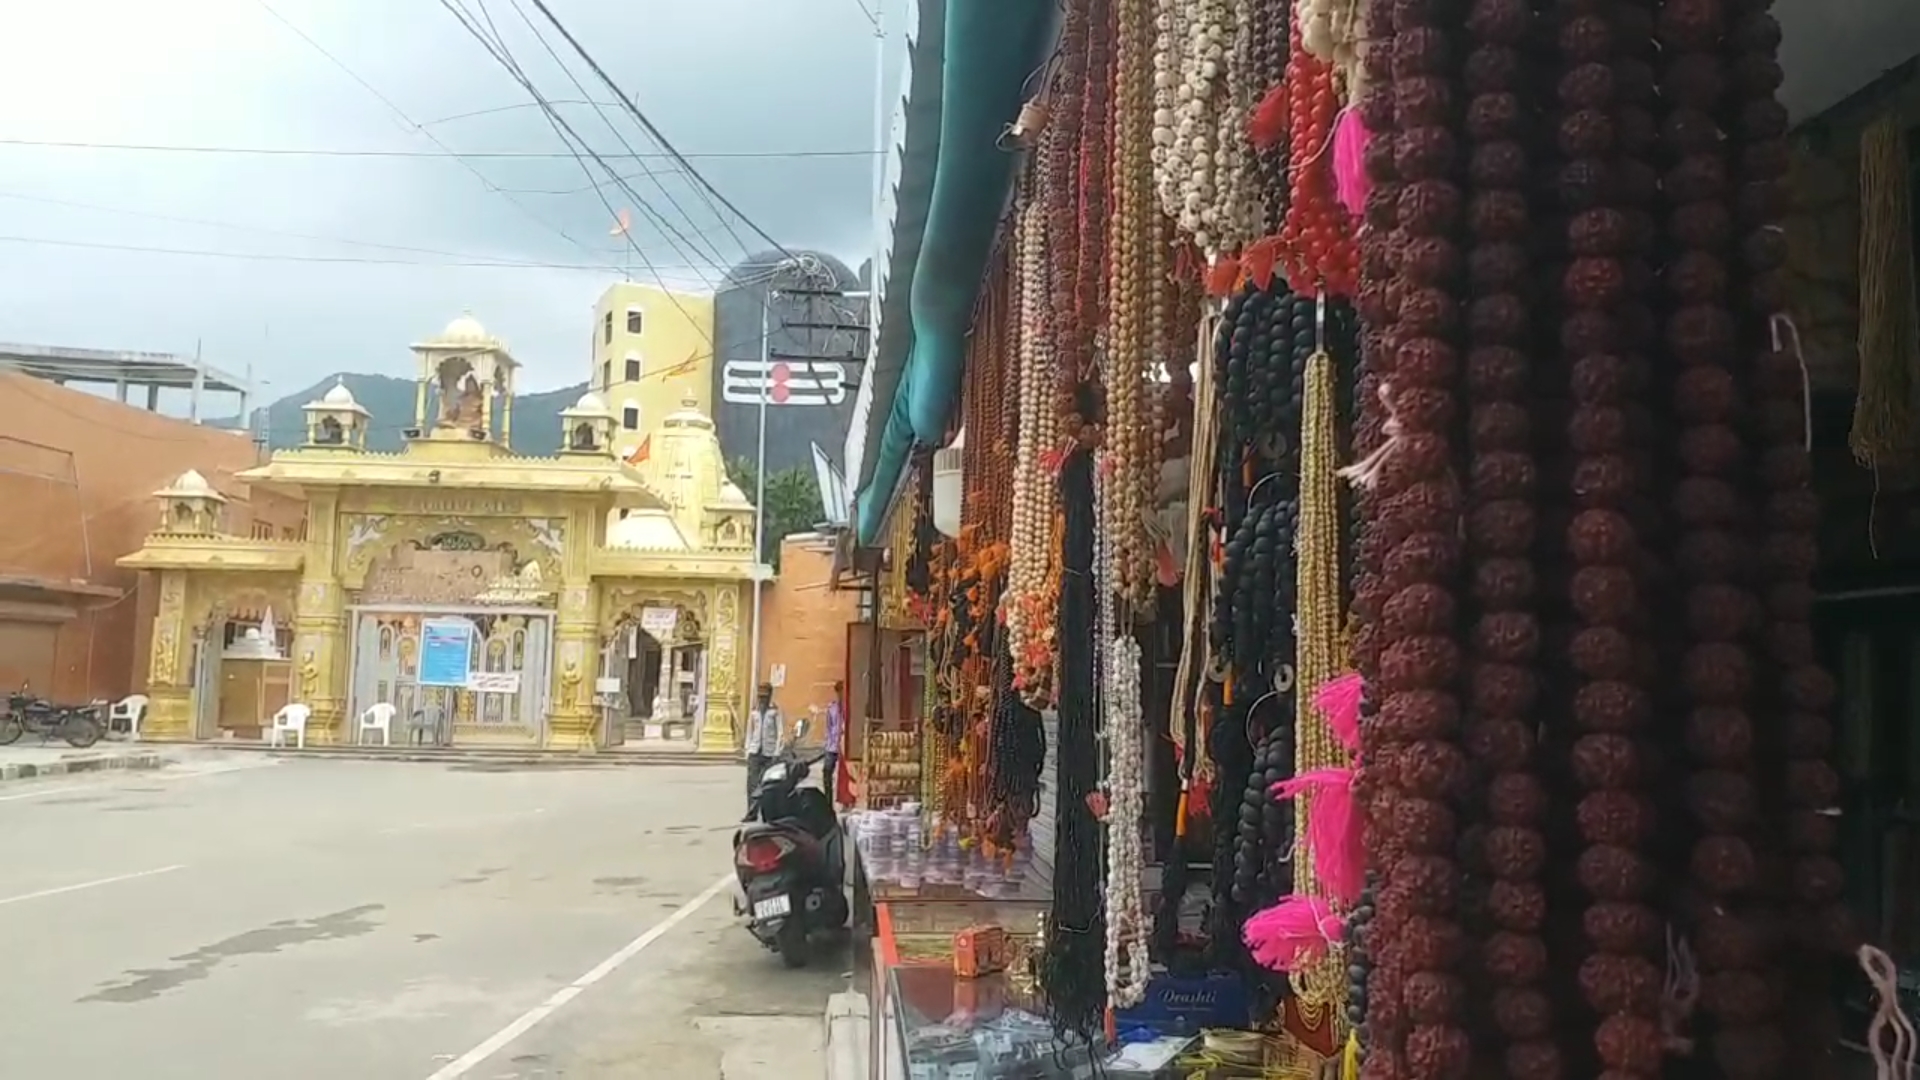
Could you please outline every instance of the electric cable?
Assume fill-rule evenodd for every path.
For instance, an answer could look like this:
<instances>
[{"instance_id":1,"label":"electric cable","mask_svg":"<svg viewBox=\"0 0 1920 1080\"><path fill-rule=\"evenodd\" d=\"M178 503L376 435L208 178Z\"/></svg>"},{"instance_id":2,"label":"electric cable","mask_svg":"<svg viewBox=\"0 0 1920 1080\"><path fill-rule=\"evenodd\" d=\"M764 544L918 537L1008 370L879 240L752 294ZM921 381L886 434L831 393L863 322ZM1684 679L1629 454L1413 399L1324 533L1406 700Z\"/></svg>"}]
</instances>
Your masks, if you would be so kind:
<instances>
[{"instance_id":1,"label":"electric cable","mask_svg":"<svg viewBox=\"0 0 1920 1080\"><path fill-rule=\"evenodd\" d=\"M140 153L279 157L437 159L450 157L469 160L565 160L573 155L550 151L443 151L219 145L160 144L0 138L0 146L40 149L79 150ZM852 159L875 156L881 151L869 150L797 150L688 152L678 157L693 160L769 160ZM615 160L678 160L674 155L663 152L607 153L601 156ZM538 108L538 103L530 102L447 118L457 119L515 108ZM555 99L548 103L557 105L569 102ZM447 121L431 121L421 127Z\"/></svg>"},{"instance_id":2,"label":"electric cable","mask_svg":"<svg viewBox=\"0 0 1920 1080\"><path fill-rule=\"evenodd\" d=\"M172 223L304 240L377 250L436 256L457 261L459 265L479 264L542 269L579 269L605 273L606 267L581 264L563 264L481 255L465 252L401 245L294 231L193 217L180 216L60 198L0 190L0 200L21 201ZM730 268L723 264L710 264L721 270Z\"/></svg>"},{"instance_id":3,"label":"electric cable","mask_svg":"<svg viewBox=\"0 0 1920 1080\"><path fill-rule=\"evenodd\" d=\"M591 147L575 129L548 104L544 96L495 33L492 39L480 26L477 19L455 0L440 0L441 5L539 104L548 123L573 155L576 163L590 182L594 177L582 154L592 157L611 178L618 175ZM665 283L649 256L642 250L628 228L617 231L631 251L665 289ZM651 220L666 234L676 230L630 187L623 187L640 212ZM620 221L620 214L607 199L603 190L597 184L593 191L611 220ZM712 289L712 281L703 277L705 284ZM668 293L677 308L681 305Z\"/></svg>"},{"instance_id":4,"label":"electric cable","mask_svg":"<svg viewBox=\"0 0 1920 1080\"><path fill-rule=\"evenodd\" d=\"M408 127L433 143L478 179L484 187L505 199L526 217L591 255L595 254L592 248L522 204L513 196L499 189L490 178L434 134L416 122L390 98L310 35L264 0L254 0L259 6L374 97Z\"/></svg>"},{"instance_id":5,"label":"electric cable","mask_svg":"<svg viewBox=\"0 0 1920 1080\"><path fill-rule=\"evenodd\" d=\"M528 16L516 0L508 0L514 11L553 61L567 77L570 83L584 96L589 92ZM695 235L702 235L702 230L653 169L646 165L644 159L635 158L640 162L640 172L654 184L672 207L681 214L694 229ZM592 106L595 113L627 153L635 153L634 148L602 108L597 103ZM621 189L630 193L632 189L626 180L602 159L600 163ZM716 246L708 244L716 263L724 265L725 260ZM692 248L694 243L676 230L676 234ZM483 13L487 11L486 0L477 0ZM546 111L551 115L556 115L550 105Z\"/></svg>"},{"instance_id":6,"label":"electric cable","mask_svg":"<svg viewBox=\"0 0 1920 1080\"><path fill-rule=\"evenodd\" d=\"M669 237L668 243L684 256L697 257L703 254L694 243L662 214L646 203L632 187L579 133L534 86L494 23L485 0L476 0L492 38L492 45L499 58L535 98L550 126L567 141L593 159L616 186L638 204L638 209ZM516 13L549 57L583 96L588 91L521 8L510 0ZM698 225L674 197L651 168L642 163L641 173L651 179L672 206L698 234ZM626 151L633 152L633 147L597 105L595 111L610 132ZM618 232L638 254L638 245L630 228L622 227ZM603 190L596 188L595 194L617 221L621 217L605 199ZM724 265L725 259L716 246L708 245L715 264ZM590 181L593 173L576 156ZM470 21L473 16L461 6Z\"/></svg>"},{"instance_id":7,"label":"electric cable","mask_svg":"<svg viewBox=\"0 0 1920 1080\"><path fill-rule=\"evenodd\" d=\"M558 18L544 0L530 0L547 19L608 89L620 100L623 107L640 125L658 146L673 157L695 183L696 189L705 192L710 206L716 200L735 215L766 243L791 259L794 254L745 214L712 185L659 130L625 91L621 89L579 41ZM751 250L742 240L742 249ZM714 207L717 215L720 208Z\"/></svg>"}]
</instances>

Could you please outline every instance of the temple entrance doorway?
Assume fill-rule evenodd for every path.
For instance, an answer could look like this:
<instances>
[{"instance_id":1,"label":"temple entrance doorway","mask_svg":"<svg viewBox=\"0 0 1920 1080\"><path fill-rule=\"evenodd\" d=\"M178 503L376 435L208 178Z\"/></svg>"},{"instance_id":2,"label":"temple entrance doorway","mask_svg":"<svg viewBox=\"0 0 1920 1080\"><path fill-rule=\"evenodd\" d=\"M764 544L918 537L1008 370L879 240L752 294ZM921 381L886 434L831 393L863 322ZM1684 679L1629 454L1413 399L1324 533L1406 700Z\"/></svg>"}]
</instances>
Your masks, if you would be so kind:
<instances>
[{"instance_id":1,"label":"temple entrance doorway","mask_svg":"<svg viewBox=\"0 0 1920 1080\"><path fill-rule=\"evenodd\" d=\"M616 681L619 689L601 696L608 726L608 746L641 739L690 738L704 706L706 683L706 635L698 615L682 606L658 605L638 608L621 616L603 644L602 675L610 689Z\"/></svg>"}]
</instances>

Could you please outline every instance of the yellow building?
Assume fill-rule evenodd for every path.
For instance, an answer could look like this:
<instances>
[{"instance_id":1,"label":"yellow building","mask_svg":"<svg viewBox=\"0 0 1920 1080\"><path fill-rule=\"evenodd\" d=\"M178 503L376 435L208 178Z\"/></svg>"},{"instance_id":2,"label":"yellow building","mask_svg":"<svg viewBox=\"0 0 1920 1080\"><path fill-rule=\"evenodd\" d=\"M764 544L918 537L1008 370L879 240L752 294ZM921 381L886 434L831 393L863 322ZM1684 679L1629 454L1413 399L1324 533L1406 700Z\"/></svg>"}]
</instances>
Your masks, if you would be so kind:
<instances>
[{"instance_id":1,"label":"yellow building","mask_svg":"<svg viewBox=\"0 0 1920 1080\"><path fill-rule=\"evenodd\" d=\"M166 741L252 737L283 703L310 707L309 742L352 742L370 708L392 705L394 740L578 750L621 744L631 714L697 727L700 750L734 749L745 717L751 582L767 575L752 553L753 507L725 477L712 422L689 396L654 427L654 454L636 467L617 457L618 416L592 391L561 415L564 448L556 457L519 457L509 448L516 363L505 346L465 316L414 349L419 361L414 431L406 449L389 455L365 449L369 416L342 384L308 406L306 443L240 475L243 480L306 503L304 539L249 539L223 530L224 497L192 472L158 493L163 518L142 548L119 563L151 573L159 600L143 680L150 703L142 736Z\"/></svg>"},{"instance_id":2,"label":"yellow building","mask_svg":"<svg viewBox=\"0 0 1920 1080\"><path fill-rule=\"evenodd\" d=\"M589 383L604 397L616 420L615 453L628 458L666 415L690 400L700 411L711 415L714 298L625 281L610 287L595 306L593 365Z\"/></svg>"}]
</instances>

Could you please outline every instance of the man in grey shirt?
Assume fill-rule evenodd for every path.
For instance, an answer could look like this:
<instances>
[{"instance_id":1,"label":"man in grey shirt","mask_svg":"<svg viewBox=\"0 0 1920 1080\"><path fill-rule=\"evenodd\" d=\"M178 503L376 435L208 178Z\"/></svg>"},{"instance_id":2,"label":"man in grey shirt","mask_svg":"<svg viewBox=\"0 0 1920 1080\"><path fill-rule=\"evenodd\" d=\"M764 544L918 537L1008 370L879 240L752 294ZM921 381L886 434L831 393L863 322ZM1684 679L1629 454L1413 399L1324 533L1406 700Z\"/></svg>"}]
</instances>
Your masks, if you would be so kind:
<instances>
[{"instance_id":1,"label":"man in grey shirt","mask_svg":"<svg viewBox=\"0 0 1920 1080\"><path fill-rule=\"evenodd\" d=\"M773 688L769 682L759 685L756 706L750 713L746 732L745 745L747 768L747 790L749 804L768 766L784 750L785 736L782 714L772 700Z\"/></svg>"}]
</instances>

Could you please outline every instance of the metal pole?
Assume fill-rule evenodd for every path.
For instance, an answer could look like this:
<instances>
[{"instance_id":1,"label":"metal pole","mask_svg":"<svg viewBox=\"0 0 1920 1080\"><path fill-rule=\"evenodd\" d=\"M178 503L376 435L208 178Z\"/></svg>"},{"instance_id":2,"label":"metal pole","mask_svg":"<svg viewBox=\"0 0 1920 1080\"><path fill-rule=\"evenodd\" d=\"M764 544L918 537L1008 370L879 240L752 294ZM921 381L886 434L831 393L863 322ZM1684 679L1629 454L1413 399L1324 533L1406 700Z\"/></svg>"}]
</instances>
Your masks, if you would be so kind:
<instances>
[{"instance_id":1,"label":"metal pole","mask_svg":"<svg viewBox=\"0 0 1920 1080\"><path fill-rule=\"evenodd\" d=\"M884 220L885 184L888 157L886 144L888 111L885 104L885 78L888 38L885 30L884 15L887 3L874 4L875 19L874 28L875 42L873 132L874 158L872 184L873 243L866 301L868 307L869 361L873 358L879 342L880 309L878 301L883 259L889 224ZM874 369L871 361L868 366L869 377Z\"/></svg>"},{"instance_id":2,"label":"metal pole","mask_svg":"<svg viewBox=\"0 0 1920 1080\"><path fill-rule=\"evenodd\" d=\"M754 545L755 573L753 583L749 703L757 701L760 678L762 608L762 583L758 570L764 562L763 550L766 522L765 504L766 486L766 438L769 395L768 386L771 376L771 312L779 293L769 285L763 302L760 341L760 376L757 415L756 475Z\"/></svg>"},{"instance_id":3,"label":"metal pole","mask_svg":"<svg viewBox=\"0 0 1920 1080\"><path fill-rule=\"evenodd\" d=\"M202 343L200 339L196 339L194 359L194 371L190 399L190 421L197 426L201 421L201 406L205 383L206 369L202 354Z\"/></svg>"}]
</instances>

